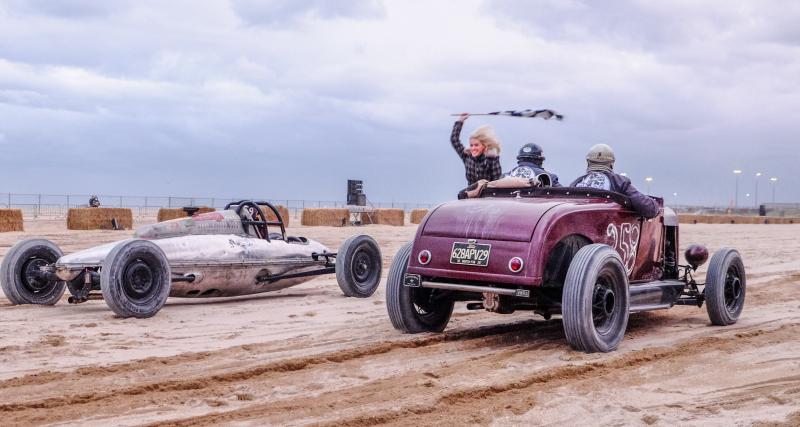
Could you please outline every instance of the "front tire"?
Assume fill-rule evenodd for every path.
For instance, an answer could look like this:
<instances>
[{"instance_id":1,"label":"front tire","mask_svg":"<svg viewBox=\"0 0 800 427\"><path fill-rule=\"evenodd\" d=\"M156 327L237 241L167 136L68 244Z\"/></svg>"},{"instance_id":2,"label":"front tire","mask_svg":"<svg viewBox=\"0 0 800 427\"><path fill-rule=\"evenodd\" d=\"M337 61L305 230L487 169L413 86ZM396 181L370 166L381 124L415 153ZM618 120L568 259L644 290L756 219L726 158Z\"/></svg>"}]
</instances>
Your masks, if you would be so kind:
<instances>
[{"instance_id":1,"label":"front tire","mask_svg":"<svg viewBox=\"0 0 800 427\"><path fill-rule=\"evenodd\" d=\"M565 281L562 299L563 326L568 344L576 350L587 352L607 352L615 350L623 338L627 326L629 314L629 295L627 273L618 253L608 245L600 244L592 244L583 247L577 252L570 265Z\"/></svg>"},{"instance_id":2,"label":"front tire","mask_svg":"<svg viewBox=\"0 0 800 427\"><path fill-rule=\"evenodd\" d=\"M54 305L59 301L65 290L65 282L58 280L49 280L37 275L39 268L48 265L54 264L63 254L59 247L48 240L40 239L28 239L19 242L10 248L6 254L0 267L0 284L5 295L12 304L23 304Z\"/></svg>"},{"instance_id":3,"label":"front tire","mask_svg":"<svg viewBox=\"0 0 800 427\"><path fill-rule=\"evenodd\" d=\"M723 248L714 253L709 264L706 277L706 284L704 291L708 315L713 325L725 326L736 323L743 309L746 291L746 281L744 265L741 256L735 249Z\"/></svg>"},{"instance_id":4,"label":"front tire","mask_svg":"<svg viewBox=\"0 0 800 427\"><path fill-rule=\"evenodd\" d=\"M336 257L335 269L337 282L344 295L349 297L366 298L372 295L379 286L382 270L382 257L380 249L377 243L372 237L365 235L357 235L349 238L341 245Z\"/></svg>"},{"instance_id":5,"label":"front tire","mask_svg":"<svg viewBox=\"0 0 800 427\"><path fill-rule=\"evenodd\" d=\"M126 240L115 246L106 257L101 270L101 291L106 302L113 312L122 317L148 318L154 316L163 306L168 298L171 286L171 271L166 255L156 244L145 240Z\"/></svg>"},{"instance_id":6,"label":"front tire","mask_svg":"<svg viewBox=\"0 0 800 427\"><path fill-rule=\"evenodd\" d=\"M404 278L408 265L413 243L406 243L395 256L390 267L387 282L386 294L388 315L394 328L407 333L436 332L442 332L448 323L454 307L454 301L443 297L438 289L409 287L404 285Z\"/></svg>"}]
</instances>

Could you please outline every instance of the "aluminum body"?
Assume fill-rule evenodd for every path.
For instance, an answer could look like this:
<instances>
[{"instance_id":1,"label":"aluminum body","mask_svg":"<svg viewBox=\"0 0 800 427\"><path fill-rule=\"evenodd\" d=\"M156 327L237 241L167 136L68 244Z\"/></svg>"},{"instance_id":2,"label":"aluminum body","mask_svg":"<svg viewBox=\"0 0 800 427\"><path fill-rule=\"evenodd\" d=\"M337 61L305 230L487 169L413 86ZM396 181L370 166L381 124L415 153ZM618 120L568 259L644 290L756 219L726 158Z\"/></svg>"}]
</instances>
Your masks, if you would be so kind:
<instances>
[{"instance_id":1,"label":"aluminum body","mask_svg":"<svg viewBox=\"0 0 800 427\"><path fill-rule=\"evenodd\" d=\"M170 297L221 297L254 294L282 289L314 279L310 277L295 278L259 283L256 277L317 270L325 266L325 260L314 261L312 254L329 252L325 246L311 239L264 240L246 233L237 214L228 210L197 215L141 227L137 231L135 237L150 240L161 248L167 257L174 277L194 275L194 282L172 282ZM72 280L87 268L101 267L107 255L120 242L114 242L63 256L56 263L56 273L61 280Z\"/></svg>"}]
</instances>

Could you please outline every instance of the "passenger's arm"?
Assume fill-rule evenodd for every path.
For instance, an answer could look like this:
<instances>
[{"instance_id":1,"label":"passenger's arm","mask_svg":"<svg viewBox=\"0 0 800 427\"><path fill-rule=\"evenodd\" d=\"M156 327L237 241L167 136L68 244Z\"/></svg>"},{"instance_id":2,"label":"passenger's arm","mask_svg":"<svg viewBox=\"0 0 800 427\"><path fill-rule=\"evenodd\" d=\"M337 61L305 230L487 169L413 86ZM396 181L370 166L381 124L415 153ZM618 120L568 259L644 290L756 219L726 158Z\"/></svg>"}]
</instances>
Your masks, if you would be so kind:
<instances>
[{"instance_id":1,"label":"passenger's arm","mask_svg":"<svg viewBox=\"0 0 800 427\"><path fill-rule=\"evenodd\" d=\"M466 149L460 141L460 135L463 125L463 121L456 121L454 124L453 129L451 133L451 144L456 152L463 161L468 155L465 151Z\"/></svg>"},{"instance_id":2,"label":"passenger's arm","mask_svg":"<svg viewBox=\"0 0 800 427\"><path fill-rule=\"evenodd\" d=\"M628 182L624 194L629 197L633 208L642 216L648 219L656 217L660 210L657 202L652 198L638 191L633 184Z\"/></svg>"}]
</instances>

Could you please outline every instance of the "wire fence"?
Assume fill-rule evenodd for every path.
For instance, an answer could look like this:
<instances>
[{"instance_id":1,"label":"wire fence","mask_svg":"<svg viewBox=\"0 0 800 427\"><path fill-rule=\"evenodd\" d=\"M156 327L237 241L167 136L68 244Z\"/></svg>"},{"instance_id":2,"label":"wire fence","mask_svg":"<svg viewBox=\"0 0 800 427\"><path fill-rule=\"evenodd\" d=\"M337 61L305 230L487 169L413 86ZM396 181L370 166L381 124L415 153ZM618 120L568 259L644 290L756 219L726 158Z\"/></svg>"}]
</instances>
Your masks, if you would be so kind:
<instances>
[{"instance_id":1,"label":"wire fence","mask_svg":"<svg viewBox=\"0 0 800 427\"><path fill-rule=\"evenodd\" d=\"M100 200L102 207L113 207L130 208L135 218L155 218L160 208L178 208L188 206L205 206L221 210L228 203L246 199L246 198L191 197L181 196L141 196L119 195L97 195ZM50 218L57 219L66 218L69 208L87 207L90 195L73 194L69 195L9 193L0 193L0 207L21 209L25 218ZM296 216L303 208L341 208L347 206L344 201L303 200L260 198L250 200L267 201L276 205L282 205L287 208L292 216ZM398 208L407 211L418 208L431 208L434 204L428 203L403 202L369 202L373 208Z\"/></svg>"},{"instance_id":2,"label":"wire fence","mask_svg":"<svg viewBox=\"0 0 800 427\"><path fill-rule=\"evenodd\" d=\"M102 207L115 207L130 208L137 219L155 218L160 208L178 208L188 206L205 206L221 210L225 205L245 198L196 197L178 196L142 196L120 195L98 195ZM46 218L59 219L66 218L69 208L87 207L90 195L84 194L72 194L62 195L46 194L0 193L0 208L12 208L22 210L24 218ZM666 205L680 213L709 214L787 216L800 216L800 204L778 203L764 203L761 208L740 208L694 205ZM304 208L342 208L348 206L344 201L306 200L261 198L251 200L265 200L276 205L283 205L288 209L292 217L297 217ZM398 208L407 211L419 208L430 209L435 203L407 202L378 202L368 201L369 206L376 208Z\"/></svg>"}]
</instances>

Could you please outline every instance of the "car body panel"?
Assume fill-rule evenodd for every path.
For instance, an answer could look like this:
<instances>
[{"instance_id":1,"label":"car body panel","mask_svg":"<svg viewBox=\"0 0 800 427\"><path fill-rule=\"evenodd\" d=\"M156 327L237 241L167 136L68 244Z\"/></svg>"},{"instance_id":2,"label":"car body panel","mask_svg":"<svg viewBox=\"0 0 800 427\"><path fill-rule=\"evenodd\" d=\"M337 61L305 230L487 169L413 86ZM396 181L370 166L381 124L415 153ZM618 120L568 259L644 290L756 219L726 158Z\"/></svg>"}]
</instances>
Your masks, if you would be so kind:
<instances>
[{"instance_id":1,"label":"car body panel","mask_svg":"<svg viewBox=\"0 0 800 427\"><path fill-rule=\"evenodd\" d=\"M328 248L316 241L305 239L288 242L281 239L264 240L244 233L239 216L234 211L222 211L197 215L191 218L183 218L141 227L136 231L136 236L152 241L165 253L173 275L181 276L192 275L195 279L190 282L173 282L170 297L210 297L243 295L270 291L292 286L313 279L313 276L278 280L273 282L259 281L257 277L272 276L318 270L327 266L324 258L314 259L313 254L329 253ZM119 242L113 242L63 256L55 264L57 276L63 280L72 280L87 268L102 267L106 257ZM238 229L238 235L229 233Z\"/></svg>"},{"instance_id":2,"label":"car body panel","mask_svg":"<svg viewBox=\"0 0 800 427\"><path fill-rule=\"evenodd\" d=\"M596 195L573 197L489 197L448 202L433 210L419 227L413 246L408 272L423 276L514 285L540 286L549 254L562 239L572 235L578 235L593 243L603 243L612 247L620 254L632 284L653 280L661 276L659 266L663 241L662 215L646 221L632 210L622 206L609 198ZM481 267L450 264L449 258L453 242L468 242L492 245L488 266ZM526 262L521 272L512 273L508 267L509 260L516 255ZM417 253L426 249L432 253L430 264L421 265L417 259Z\"/></svg>"}]
</instances>

